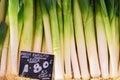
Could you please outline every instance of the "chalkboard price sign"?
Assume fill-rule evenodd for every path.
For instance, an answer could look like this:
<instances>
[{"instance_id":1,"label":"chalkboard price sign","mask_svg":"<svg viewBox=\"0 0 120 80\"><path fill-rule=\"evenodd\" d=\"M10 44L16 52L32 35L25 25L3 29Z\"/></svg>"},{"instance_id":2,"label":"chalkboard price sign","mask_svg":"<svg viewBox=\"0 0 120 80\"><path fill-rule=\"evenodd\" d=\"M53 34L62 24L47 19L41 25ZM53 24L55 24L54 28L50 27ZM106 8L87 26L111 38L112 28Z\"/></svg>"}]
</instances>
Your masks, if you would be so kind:
<instances>
[{"instance_id":1,"label":"chalkboard price sign","mask_svg":"<svg viewBox=\"0 0 120 80\"><path fill-rule=\"evenodd\" d=\"M25 51L21 51L20 58L20 65L19 72L19 76L23 77L34 78L32 79L47 80L51 80L52 78L53 67L54 59L54 55L41 53L37 53Z\"/></svg>"}]
</instances>

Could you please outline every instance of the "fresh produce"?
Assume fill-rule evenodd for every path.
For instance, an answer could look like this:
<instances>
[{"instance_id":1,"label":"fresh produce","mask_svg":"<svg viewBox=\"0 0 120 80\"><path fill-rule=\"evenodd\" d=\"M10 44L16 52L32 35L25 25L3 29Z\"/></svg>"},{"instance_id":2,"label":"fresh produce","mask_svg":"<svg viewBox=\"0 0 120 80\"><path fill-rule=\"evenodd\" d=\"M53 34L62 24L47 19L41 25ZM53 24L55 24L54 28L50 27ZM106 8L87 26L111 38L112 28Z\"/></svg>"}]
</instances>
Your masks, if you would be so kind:
<instances>
[{"instance_id":1,"label":"fresh produce","mask_svg":"<svg viewBox=\"0 0 120 80\"><path fill-rule=\"evenodd\" d=\"M107 7L106 9L107 5L106 7L105 2L104 0L100 0L101 10L101 15L102 15L105 27L105 29L107 40L109 52L110 58L110 65L109 63L110 69L110 76L113 77L117 77L118 75L118 63L119 53L117 53L116 48L117 50L116 43L117 41L115 35L113 35L117 32L113 32L116 30L116 26L114 26L114 20L115 16L114 18L114 13L111 9L112 14L111 12L112 15L113 14L113 16L111 15L111 16L108 14L110 12L107 12ZM113 17L113 23L112 25L112 22L110 22L109 16L111 17Z\"/></svg>"},{"instance_id":2,"label":"fresh produce","mask_svg":"<svg viewBox=\"0 0 120 80\"><path fill-rule=\"evenodd\" d=\"M98 51L100 63L101 70L101 74L103 78L109 78L109 65L108 62L109 64L108 55L107 41L105 32L104 23L102 18L101 11L100 7L99 2L98 0L94 0L95 2L95 17L96 31L97 37Z\"/></svg>"},{"instance_id":3,"label":"fresh produce","mask_svg":"<svg viewBox=\"0 0 120 80\"><path fill-rule=\"evenodd\" d=\"M1 53L1 57L0 70L0 74L1 80L4 80L6 72L7 58L8 50L9 46L8 48L9 44L9 38L10 34L9 36L10 32L9 34L9 29L5 30L7 31L3 31L7 33L6 34L3 46L2 51L0 53ZM5 26L4 27L5 29Z\"/></svg>"},{"instance_id":4,"label":"fresh produce","mask_svg":"<svg viewBox=\"0 0 120 80\"><path fill-rule=\"evenodd\" d=\"M24 21L23 25L24 23L23 30L21 36L20 44L19 49L20 50L32 51L32 46L33 42L32 44L33 40L33 33L34 29L33 31L34 27L34 11L33 13L34 9L34 1L32 0L31 1L23 0L24 9L23 18L24 16L23 20L24 18L23 22Z\"/></svg>"},{"instance_id":5,"label":"fresh produce","mask_svg":"<svg viewBox=\"0 0 120 80\"><path fill-rule=\"evenodd\" d=\"M74 32L73 21L73 17L71 13L70 16L71 14L71 19L69 20L71 20L70 33L71 31L70 36L71 34L70 43L70 50L71 62L73 70L72 72L74 77L74 79L78 79L82 77L81 76L78 62L77 55L76 47L75 42Z\"/></svg>"},{"instance_id":6,"label":"fresh produce","mask_svg":"<svg viewBox=\"0 0 120 80\"><path fill-rule=\"evenodd\" d=\"M86 49L85 38L83 26L82 20L81 11L78 1L79 0L74 0L73 8L74 12L73 10L74 20L74 24L75 32L76 44L77 48L76 46L77 50L79 63L81 74L81 76L85 79L89 79L90 77L90 75L88 69L88 67L87 54ZM79 15L79 19L78 17Z\"/></svg>"},{"instance_id":7,"label":"fresh produce","mask_svg":"<svg viewBox=\"0 0 120 80\"><path fill-rule=\"evenodd\" d=\"M59 30L60 38L60 47L61 61L63 66L62 67L63 71L62 73L64 76L64 68L65 70L64 63L64 29L63 25L64 27L63 22L63 11L62 0L57 0L57 9L58 23Z\"/></svg>"},{"instance_id":8,"label":"fresh produce","mask_svg":"<svg viewBox=\"0 0 120 80\"><path fill-rule=\"evenodd\" d=\"M64 29L64 55L65 69L65 78L67 79L71 79L72 78L72 74L71 61L71 54L70 50L71 50L70 44L71 34L70 27L71 29L71 12L72 14L71 8L72 10L71 5L72 4L71 0L63 0L63 4L62 2L63 8L63 19L64 23L63 21L64 25L63 23Z\"/></svg>"},{"instance_id":9,"label":"fresh produce","mask_svg":"<svg viewBox=\"0 0 120 80\"><path fill-rule=\"evenodd\" d=\"M97 48L96 40L95 33L95 29L94 20L93 5L92 7L93 2L90 0L79 0L81 11L81 13L83 21L84 30L85 34L85 38L87 50L88 59L90 67L90 73L93 78L95 77L99 77L100 75L100 70L98 57Z\"/></svg>"},{"instance_id":10,"label":"fresh produce","mask_svg":"<svg viewBox=\"0 0 120 80\"><path fill-rule=\"evenodd\" d=\"M8 3L9 7L8 5L8 11L10 26L9 25L10 31L10 51L8 55L8 62L6 63L10 66L7 66L7 70L6 75L7 73L7 79L11 79L10 80L13 78L14 80L15 78L16 77L18 73L17 74L18 70L17 71L18 66L17 64L18 60L17 57L18 59L18 4L19 6L18 0L10 0ZM13 57L14 55L14 59Z\"/></svg>"},{"instance_id":11,"label":"fresh produce","mask_svg":"<svg viewBox=\"0 0 120 80\"><path fill-rule=\"evenodd\" d=\"M110 67L111 76L115 76L113 77L117 76L118 72L118 68L119 58L119 47L118 43L119 45L118 35L119 37L118 32L118 28L116 24L117 20L116 22L117 16L117 6L118 6L116 2L118 0L114 0L108 1L106 0L106 6L109 18L109 20L112 31L113 43L114 41L113 45L114 43L113 47L115 48L115 52L113 53L115 57L115 61L112 63L112 62L111 60ZM113 67L112 65L114 63Z\"/></svg>"},{"instance_id":12,"label":"fresh produce","mask_svg":"<svg viewBox=\"0 0 120 80\"><path fill-rule=\"evenodd\" d=\"M1 29L0 34L0 77L4 78L6 70L6 67L7 63L6 65L7 55L8 48L9 38L9 30L6 24L7 23L1 23L0 26L0 31Z\"/></svg>"},{"instance_id":13,"label":"fresh produce","mask_svg":"<svg viewBox=\"0 0 120 80\"><path fill-rule=\"evenodd\" d=\"M44 1L41 0L40 3L42 15L44 28L45 35L46 43L47 47L46 45L48 53L52 53L52 40L51 33L50 22L48 13L47 8L45 5Z\"/></svg>"},{"instance_id":14,"label":"fresh produce","mask_svg":"<svg viewBox=\"0 0 120 80\"><path fill-rule=\"evenodd\" d=\"M41 49L42 45L43 33L43 29L42 18L42 14L39 3L39 0L37 0L36 3L35 7L36 6L35 12L36 10L35 15L36 15L35 18L36 22L35 23L35 31L34 38L33 47L33 51L37 52L41 52L42 47Z\"/></svg>"},{"instance_id":15,"label":"fresh produce","mask_svg":"<svg viewBox=\"0 0 120 80\"><path fill-rule=\"evenodd\" d=\"M97 80L102 79L111 80L109 79L119 80L120 78L120 51L120 0L0 0L0 80L31 80L30 78L22 77L18 76L19 71L20 61L20 51L30 51L40 53L40 52L49 54L53 54L55 57L53 71L53 79L58 80L67 80L78 79L76 80L82 79L84 80L93 79Z\"/></svg>"},{"instance_id":16,"label":"fresh produce","mask_svg":"<svg viewBox=\"0 0 120 80\"><path fill-rule=\"evenodd\" d=\"M54 78L57 79L64 79L63 66L64 68L63 61L62 59L61 61L62 57L60 50L60 37L58 24L57 11L56 7L57 8L56 0L45 0L45 2L49 15L50 19L50 23L51 27L50 26L51 30L51 33L52 37L51 35L52 39L52 52L55 56L55 73Z\"/></svg>"}]
</instances>

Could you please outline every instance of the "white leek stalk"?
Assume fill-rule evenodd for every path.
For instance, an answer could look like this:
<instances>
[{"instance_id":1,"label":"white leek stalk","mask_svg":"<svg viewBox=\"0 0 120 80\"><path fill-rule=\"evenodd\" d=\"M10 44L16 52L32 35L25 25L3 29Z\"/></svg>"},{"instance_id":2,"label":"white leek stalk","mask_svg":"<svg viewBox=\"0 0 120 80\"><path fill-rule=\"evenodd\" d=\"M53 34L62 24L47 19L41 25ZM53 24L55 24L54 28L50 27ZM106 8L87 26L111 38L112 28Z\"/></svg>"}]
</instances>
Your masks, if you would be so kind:
<instances>
[{"instance_id":1,"label":"white leek stalk","mask_svg":"<svg viewBox=\"0 0 120 80\"><path fill-rule=\"evenodd\" d=\"M49 16L45 5L43 1L40 1L41 9L43 22L45 35L46 45L47 49L47 53L50 53L51 55L52 51L52 43L51 30L50 25Z\"/></svg>"},{"instance_id":2,"label":"white leek stalk","mask_svg":"<svg viewBox=\"0 0 120 80\"><path fill-rule=\"evenodd\" d=\"M36 8L36 14L35 12L36 16L35 14L36 21L35 24L36 22L35 27L36 25L35 29L34 40L33 47L33 51L38 52L42 51L41 50L42 45L43 31L42 19L42 15L39 3L39 0L36 0L36 6L35 4Z\"/></svg>"},{"instance_id":3,"label":"white leek stalk","mask_svg":"<svg viewBox=\"0 0 120 80\"><path fill-rule=\"evenodd\" d=\"M71 23L70 30L71 34L69 35L71 35L70 42L70 52L71 50L70 54L71 58L71 62L73 70L73 73L74 79L80 79L81 78L80 69L78 64L78 60L76 48L75 41L74 31L73 22L72 13L71 16Z\"/></svg>"},{"instance_id":4,"label":"white leek stalk","mask_svg":"<svg viewBox=\"0 0 120 80\"><path fill-rule=\"evenodd\" d=\"M0 69L0 77L2 77L2 79L0 80L4 80L5 78L6 71L7 63L7 57L9 45L9 38L10 40L9 36L10 36L9 30L8 28L6 36L3 47L2 52L1 58L1 62L0 66L1 64Z\"/></svg>"},{"instance_id":5,"label":"white leek stalk","mask_svg":"<svg viewBox=\"0 0 120 80\"><path fill-rule=\"evenodd\" d=\"M86 45L87 49L88 58L90 70L90 73L91 77L96 78L96 77L100 77L101 72L100 74L100 72L99 61L97 49L96 41L95 30L94 20L93 7L92 3L93 4L90 0L89 0L79 0L80 4L81 11L83 22L85 34Z\"/></svg>"},{"instance_id":6,"label":"white leek stalk","mask_svg":"<svg viewBox=\"0 0 120 80\"><path fill-rule=\"evenodd\" d=\"M10 50L8 58L8 65L10 66L7 66L7 75L9 76L7 76L9 80L15 79L15 78L18 74L18 69L17 71L18 65L17 64L18 58L17 60L18 54L18 14L17 16L18 12L18 4L19 6L18 0L9 0L8 4L9 2L8 11L9 16L10 28ZM13 57L14 55L14 59Z\"/></svg>"},{"instance_id":7,"label":"white leek stalk","mask_svg":"<svg viewBox=\"0 0 120 80\"><path fill-rule=\"evenodd\" d=\"M81 73L82 79L89 79L90 77L89 71L88 68L87 54L86 51L85 39L84 35L83 26L81 12L80 7L78 1L79 0L74 0L73 8L74 12L73 11L74 16L74 20L75 34L77 49L77 51L79 63ZM78 17L79 15L79 19Z\"/></svg>"},{"instance_id":8,"label":"white leek stalk","mask_svg":"<svg viewBox=\"0 0 120 80\"><path fill-rule=\"evenodd\" d=\"M63 68L64 66L62 60L63 62L61 53L60 48L60 37L59 33L58 20L57 16L56 3L57 3L56 0L45 0L46 4L50 17L51 30L52 38L52 51L55 56L55 74L54 79L57 80L63 80L64 78Z\"/></svg>"},{"instance_id":9,"label":"white leek stalk","mask_svg":"<svg viewBox=\"0 0 120 80\"><path fill-rule=\"evenodd\" d=\"M99 57L101 70L101 74L102 78L107 79L105 78L109 78L109 65L108 62L109 64L108 57L108 49L107 44L106 33L105 32L104 23L100 12L100 8L98 4L98 1L96 0L95 3L95 18L96 28L97 36L98 50Z\"/></svg>"}]
</instances>

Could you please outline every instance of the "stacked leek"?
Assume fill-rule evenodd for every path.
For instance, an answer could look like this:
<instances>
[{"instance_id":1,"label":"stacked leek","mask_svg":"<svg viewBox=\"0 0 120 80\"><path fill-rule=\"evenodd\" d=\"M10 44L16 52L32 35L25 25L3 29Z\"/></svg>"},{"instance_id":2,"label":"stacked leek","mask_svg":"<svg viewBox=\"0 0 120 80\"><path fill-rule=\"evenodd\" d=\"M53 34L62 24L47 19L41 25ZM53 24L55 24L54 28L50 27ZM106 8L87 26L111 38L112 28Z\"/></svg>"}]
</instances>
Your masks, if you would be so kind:
<instances>
[{"instance_id":1,"label":"stacked leek","mask_svg":"<svg viewBox=\"0 0 120 80\"><path fill-rule=\"evenodd\" d=\"M0 0L0 80L14 80L25 79L18 76L20 51L27 51L42 52L55 55L55 61L53 73L53 78L56 80L87 79L85 80L92 79L111 79L109 78L118 79L120 76L120 65L119 56L120 43L119 45L120 39L120 0Z\"/></svg>"}]
</instances>

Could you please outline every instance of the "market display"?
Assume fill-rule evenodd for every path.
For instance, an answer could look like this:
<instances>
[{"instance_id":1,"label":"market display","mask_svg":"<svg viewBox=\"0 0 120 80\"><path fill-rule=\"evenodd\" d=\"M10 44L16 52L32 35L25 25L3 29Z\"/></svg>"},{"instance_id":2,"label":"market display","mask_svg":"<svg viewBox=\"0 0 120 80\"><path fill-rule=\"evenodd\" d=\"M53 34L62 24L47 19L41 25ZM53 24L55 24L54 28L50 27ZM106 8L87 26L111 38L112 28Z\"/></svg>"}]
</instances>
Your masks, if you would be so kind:
<instances>
[{"instance_id":1,"label":"market display","mask_svg":"<svg viewBox=\"0 0 120 80\"><path fill-rule=\"evenodd\" d=\"M92 79L98 80L102 79L111 80L109 79L120 80L120 0L0 0L0 80L35 80L31 77L21 77L19 74L21 57L21 51L34 52L31 54L38 54L42 53L47 54L54 55L54 59L53 63L54 63L52 75L52 79L57 80L78 80L83 79L87 80ZM39 72L43 71L39 67ZM34 79L36 75L32 73L33 75ZM36 64L37 67L40 64Z\"/></svg>"}]
</instances>

